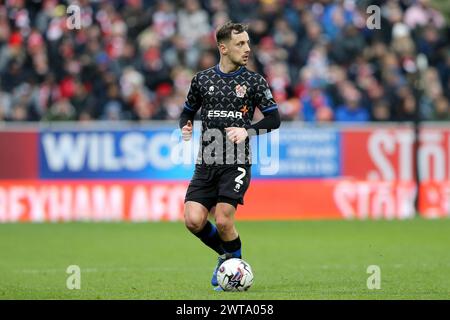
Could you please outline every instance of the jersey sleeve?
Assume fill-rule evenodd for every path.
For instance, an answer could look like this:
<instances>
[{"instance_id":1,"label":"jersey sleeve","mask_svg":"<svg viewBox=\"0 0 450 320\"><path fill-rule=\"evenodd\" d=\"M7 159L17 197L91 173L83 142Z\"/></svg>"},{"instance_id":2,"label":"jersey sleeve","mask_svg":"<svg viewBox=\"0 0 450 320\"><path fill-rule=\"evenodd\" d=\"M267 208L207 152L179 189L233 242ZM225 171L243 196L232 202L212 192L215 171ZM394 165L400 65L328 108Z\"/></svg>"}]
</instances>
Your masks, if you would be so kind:
<instances>
[{"instance_id":1,"label":"jersey sleeve","mask_svg":"<svg viewBox=\"0 0 450 320\"><path fill-rule=\"evenodd\" d=\"M258 78L255 95L254 101L256 106L257 107L261 110L263 114L265 114L271 111L278 109L278 107L274 99L268 84L266 80L265 80L262 76Z\"/></svg>"},{"instance_id":2,"label":"jersey sleeve","mask_svg":"<svg viewBox=\"0 0 450 320\"><path fill-rule=\"evenodd\" d=\"M184 104L184 109L191 112L197 112L200 108L202 104L202 100L199 83L198 82L198 75L195 75L192 80L191 83L187 98Z\"/></svg>"}]
</instances>

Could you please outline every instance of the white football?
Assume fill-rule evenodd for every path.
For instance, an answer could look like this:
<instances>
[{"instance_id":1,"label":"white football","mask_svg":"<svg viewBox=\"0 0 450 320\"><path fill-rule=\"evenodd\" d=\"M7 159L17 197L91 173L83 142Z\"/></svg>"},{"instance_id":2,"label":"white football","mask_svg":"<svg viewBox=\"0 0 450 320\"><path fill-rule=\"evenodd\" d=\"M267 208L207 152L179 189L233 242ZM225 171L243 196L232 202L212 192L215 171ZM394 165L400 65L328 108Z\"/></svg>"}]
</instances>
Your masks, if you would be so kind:
<instances>
[{"instance_id":1,"label":"white football","mask_svg":"<svg viewBox=\"0 0 450 320\"><path fill-rule=\"evenodd\" d=\"M251 268L248 263L241 259L236 258L232 258L227 260L221 264L217 273L217 280L220 287L225 291L245 291L249 289L252 285L254 280L254 276Z\"/></svg>"}]
</instances>

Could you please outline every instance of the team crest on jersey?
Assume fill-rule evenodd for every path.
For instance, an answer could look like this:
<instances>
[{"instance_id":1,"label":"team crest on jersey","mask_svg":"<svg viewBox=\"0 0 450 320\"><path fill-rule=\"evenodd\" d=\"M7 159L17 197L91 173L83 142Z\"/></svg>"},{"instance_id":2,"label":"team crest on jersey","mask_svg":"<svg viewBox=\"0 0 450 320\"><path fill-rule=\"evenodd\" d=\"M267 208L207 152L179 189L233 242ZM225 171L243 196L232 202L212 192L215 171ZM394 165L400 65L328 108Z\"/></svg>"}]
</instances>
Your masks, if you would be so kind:
<instances>
[{"instance_id":1,"label":"team crest on jersey","mask_svg":"<svg viewBox=\"0 0 450 320\"><path fill-rule=\"evenodd\" d=\"M246 85L241 86L241 85L237 84L235 88L236 92L236 96L240 98L243 98L245 96L247 88Z\"/></svg>"}]
</instances>

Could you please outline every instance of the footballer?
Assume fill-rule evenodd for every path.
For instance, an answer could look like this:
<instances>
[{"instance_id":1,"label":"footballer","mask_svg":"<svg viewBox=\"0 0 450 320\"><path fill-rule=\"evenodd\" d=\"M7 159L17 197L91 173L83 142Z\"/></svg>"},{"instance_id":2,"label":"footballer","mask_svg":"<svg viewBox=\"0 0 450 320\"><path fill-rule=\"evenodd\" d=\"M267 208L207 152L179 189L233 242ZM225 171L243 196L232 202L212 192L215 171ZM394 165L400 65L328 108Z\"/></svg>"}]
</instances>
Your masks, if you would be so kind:
<instances>
[{"instance_id":1,"label":"footballer","mask_svg":"<svg viewBox=\"0 0 450 320\"><path fill-rule=\"evenodd\" d=\"M218 261L212 276L211 283L215 290L220 291L216 277L218 267L228 258L242 258L241 240L234 222L237 207L244 204L244 196L251 179L251 157L249 139L252 135L263 134L280 127L280 118L277 105L266 81L260 74L251 71L246 68L251 49L246 24L228 22L216 30L216 39L220 57L219 64L199 72L193 77L180 119L179 125L181 129L183 140L188 141L192 138L194 116L199 109L202 126L199 151L193 176L186 193L185 200L184 216L187 229L218 254ZM256 107L265 115L259 122L251 124ZM214 216L215 224L208 220L209 212Z\"/></svg>"}]
</instances>

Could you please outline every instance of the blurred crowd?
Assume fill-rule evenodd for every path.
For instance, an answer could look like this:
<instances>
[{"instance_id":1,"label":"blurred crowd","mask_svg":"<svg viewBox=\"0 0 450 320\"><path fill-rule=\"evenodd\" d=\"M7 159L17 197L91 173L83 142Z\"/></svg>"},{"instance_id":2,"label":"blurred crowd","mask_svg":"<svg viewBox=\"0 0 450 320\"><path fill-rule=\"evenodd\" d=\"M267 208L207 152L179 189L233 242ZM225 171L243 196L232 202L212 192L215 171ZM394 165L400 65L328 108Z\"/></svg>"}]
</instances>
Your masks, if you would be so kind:
<instances>
[{"instance_id":1,"label":"blurred crowd","mask_svg":"<svg viewBox=\"0 0 450 320\"><path fill-rule=\"evenodd\" d=\"M89 0L69 1L43 0L7 0L0 3L0 121L115 120L157 120L178 119L193 75L218 63L218 54L214 36L216 27L230 20L249 24L252 52L248 68L264 75L271 87L283 120L297 120L309 122L347 121L414 121L419 120L450 121L450 57L449 28L443 14L433 8L429 0L372 1L340 0L309 1L305 0L188 0L182 1L154 0ZM80 29L72 29L73 15L66 10L73 3L80 8ZM368 28L367 21L377 24L376 11L366 12L371 4L380 9L379 29Z\"/></svg>"}]
</instances>

